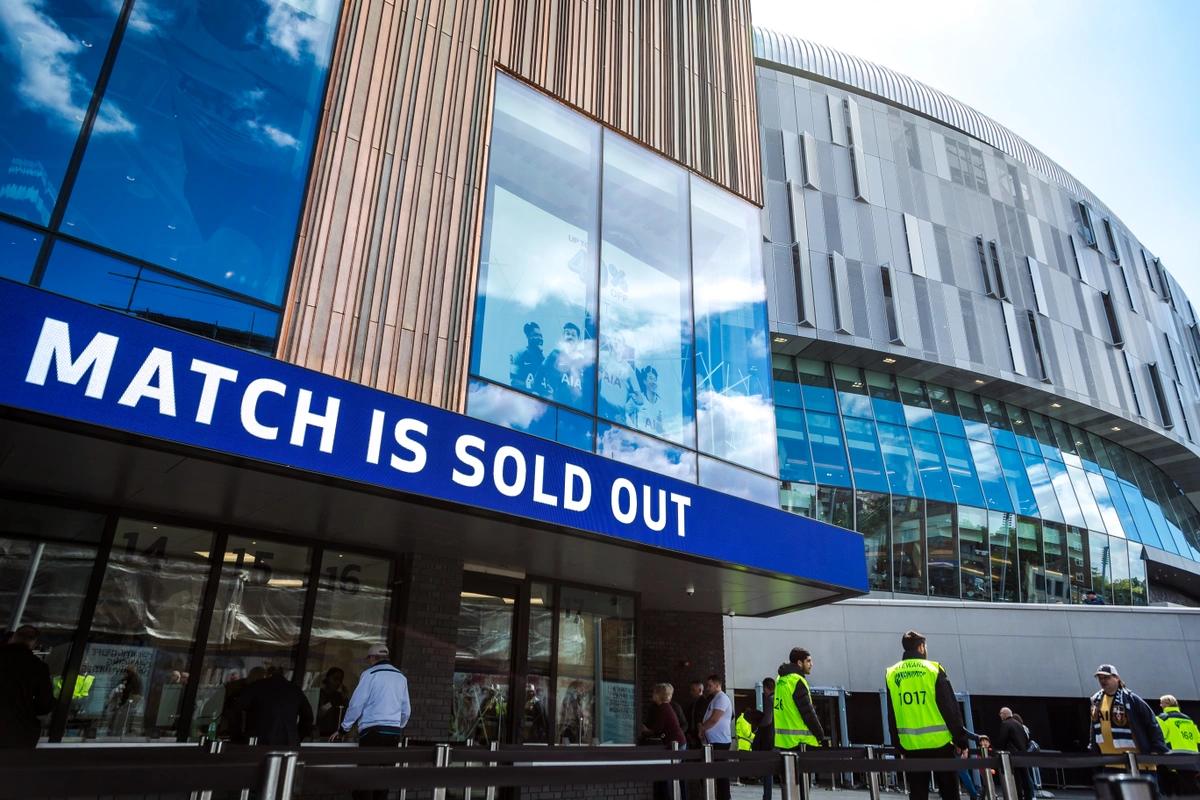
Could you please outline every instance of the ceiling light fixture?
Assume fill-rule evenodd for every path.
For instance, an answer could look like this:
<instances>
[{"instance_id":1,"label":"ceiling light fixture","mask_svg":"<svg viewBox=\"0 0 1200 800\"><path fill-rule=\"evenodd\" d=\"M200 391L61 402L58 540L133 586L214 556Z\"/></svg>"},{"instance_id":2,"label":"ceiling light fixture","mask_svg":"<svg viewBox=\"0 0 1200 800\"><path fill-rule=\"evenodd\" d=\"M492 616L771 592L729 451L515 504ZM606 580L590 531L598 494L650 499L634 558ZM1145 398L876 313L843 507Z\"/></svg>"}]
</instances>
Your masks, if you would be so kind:
<instances>
[{"instance_id":1,"label":"ceiling light fixture","mask_svg":"<svg viewBox=\"0 0 1200 800\"><path fill-rule=\"evenodd\" d=\"M975 384L980 385L982 385L986 382L982 379L978 379L978 378L974 380Z\"/></svg>"},{"instance_id":2,"label":"ceiling light fixture","mask_svg":"<svg viewBox=\"0 0 1200 800\"><path fill-rule=\"evenodd\" d=\"M1050 404L1052 408L1060 408L1062 407L1060 403L1056 402L1053 402Z\"/></svg>"},{"instance_id":3,"label":"ceiling light fixture","mask_svg":"<svg viewBox=\"0 0 1200 800\"><path fill-rule=\"evenodd\" d=\"M888 364L895 364L897 361L897 359L890 357L883 358L883 363Z\"/></svg>"},{"instance_id":4,"label":"ceiling light fixture","mask_svg":"<svg viewBox=\"0 0 1200 800\"><path fill-rule=\"evenodd\" d=\"M1118 432L1122 429L1118 426L1114 425L1115 426L1111 426L1111 431Z\"/></svg>"},{"instance_id":5,"label":"ceiling light fixture","mask_svg":"<svg viewBox=\"0 0 1200 800\"><path fill-rule=\"evenodd\" d=\"M775 343L786 343L790 340L786 337L782 336L776 336L771 340Z\"/></svg>"}]
</instances>

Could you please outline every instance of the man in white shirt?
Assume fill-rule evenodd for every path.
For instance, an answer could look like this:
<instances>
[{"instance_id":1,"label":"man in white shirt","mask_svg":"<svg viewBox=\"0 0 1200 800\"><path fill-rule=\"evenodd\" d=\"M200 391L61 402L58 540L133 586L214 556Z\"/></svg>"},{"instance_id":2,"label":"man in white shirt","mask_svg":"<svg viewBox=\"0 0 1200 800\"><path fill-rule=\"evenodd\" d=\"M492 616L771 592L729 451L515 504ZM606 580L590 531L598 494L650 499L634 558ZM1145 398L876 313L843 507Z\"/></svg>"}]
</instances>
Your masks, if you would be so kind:
<instances>
[{"instance_id":1,"label":"man in white shirt","mask_svg":"<svg viewBox=\"0 0 1200 800\"><path fill-rule=\"evenodd\" d=\"M401 744L404 728L408 722L411 710L407 679L390 661L387 644L379 643L371 646L366 657L368 668L361 674L358 684L353 693L343 721L339 729L330 737L330 741L336 741L347 734L357 722L359 730L358 743L360 747L396 747ZM375 792L376 797L386 797L386 792Z\"/></svg>"},{"instance_id":2,"label":"man in white shirt","mask_svg":"<svg viewBox=\"0 0 1200 800\"><path fill-rule=\"evenodd\" d=\"M730 750L732 738L733 703L723 690L723 677L714 673L705 680L705 693L711 698L699 729L703 742L712 745L715 750ZM716 779L716 800L730 800L730 785L728 779Z\"/></svg>"}]
</instances>

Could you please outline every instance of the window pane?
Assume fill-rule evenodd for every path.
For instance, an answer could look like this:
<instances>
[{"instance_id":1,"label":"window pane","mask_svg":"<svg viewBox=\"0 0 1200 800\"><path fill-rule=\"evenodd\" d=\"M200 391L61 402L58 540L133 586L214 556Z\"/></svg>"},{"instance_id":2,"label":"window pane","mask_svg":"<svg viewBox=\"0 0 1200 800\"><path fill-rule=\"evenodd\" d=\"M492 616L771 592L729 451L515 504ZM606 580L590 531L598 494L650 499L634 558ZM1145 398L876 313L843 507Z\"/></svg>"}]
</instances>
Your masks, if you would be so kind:
<instances>
[{"instance_id":1,"label":"window pane","mask_svg":"<svg viewBox=\"0 0 1200 800\"><path fill-rule=\"evenodd\" d=\"M1042 538L1044 554L1046 581L1045 587L1046 601L1052 603L1070 603L1072 598L1071 571L1068 560L1066 532L1063 526L1046 522L1042 524Z\"/></svg>"},{"instance_id":2,"label":"window pane","mask_svg":"<svg viewBox=\"0 0 1200 800\"><path fill-rule=\"evenodd\" d=\"M1049 472L1052 485L1064 518L1067 524L1084 527L1086 523L1078 502L1068 473L1065 466L1062 462L1051 459L1045 459L1045 464Z\"/></svg>"},{"instance_id":3,"label":"window pane","mask_svg":"<svg viewBox=\"0 0 1200 800\"><path fill-rule=\"evenodd\" d=\"M29 281L37 255L43 239L41 235L19 226L0 221L0 277L24 283Z\"/></svg>"},{"instance_id":4,"label":"window pane","mask_svg":"<svg viewBox=\"0 0 1200 800\"><path fill-rule=\"evenodd\" d=\"M809 448L808 438L803 411L776 405L776 417L779 453L780 477L782 481L802 481L810 483L814 481L811 452Z\"/></svg>"},{"instance_id":5,"label":"window pane","mask_svg":"<svg viewBox=\"0 0 1200 800\"><path fill-rule=\"evenodd\" d=\"M909 430L911 436L919 470L924 496L931 500L938 500L950 503L955 502L954 488L941 449L939 437L932 431L913 428Z\"/></svg>"},{"instance_id":6,"label":"window pane","mask_svg":"<svg viewBox=\"0 0 1200 800\"><path fill-rule=\"evenodd\" d=\"M562 608L559 612L557 743L633 744L635 740L635 699L636 653L634 603L632 597L565 587L561 591Z\"/></svg>"},{"instance_id":7,"label":"window pane","mask_svg":"<svg viewBox=\"0 0 1200 800\"><path fill-rule=\"evenodd\" d=\"M694 446L691 350L691 293L689 272L687 172L615 134L605 133L604 146L599 349L599 417L689 446ZM550 376L552 386L568 379L572 371L557 369Z\"/></svg>"},{"instance_id":8,"label":"window pane","mask_svg":"<svg viewBox=\"0 0 1200 800\"><path fill-rule=\"evenodd\" d=\"M1049 472L1039 450L1032 453L1022 450L1021 455L1027 477L1034 495L1041 517L1061 523L1065 522L1060 508Z\"/></svg>"},{"instance_id":9,"label":"window pane","mask_svg":"<svg viewBox=\"0 0 1200 800\"><path fill-rule=\"evenodd\" d=\"M888 493L889 485L884 470L881 451L876 436L875 424L869 420L844 417L843 422L851 464L853 468L854 482L856 489Z\"/></svg>"},{"instance_id":10,"label":"window pane","mask_svg":"<svg viewBox=\"0 0 1200 800\"><path fill-rule=\"evenodd\" d=\"M92 250L60 241L55 244L41 284L42 288L230 344L267 354L273 353L278 321L278 314L223 295L207 287L193 284L98 253Z\"/></svg>"},{"instance_id":11,"label":"window pane","mask_svg":"<svg viewBox=\"0 0 1200 800\"><path fill-rule=\"evenodd\" d=\"M559 408L557 412L556 440L560 443L590 452L594 450L594 423L592 418Z\"/></svg>"},{"instance_id":12,"label":"window pane","mask_svg":"<svg viewBox=\"0 0 1200 800\"><path fill-rule=\"evenodd\" d=\"M888 374L875 372L868 370L866 376L875 417L878 422L885 422L903 426L906 422L904 412L900 402L900 395L893 376Z\"/></svg>"},{"instance_id":13,"label":"window pane","mask_svg":"<svg viewBox=\"0 0 1200 800\"><path fill-rule=\"evenodd\" d=\"M956 508L953 504L929 501L927 505L927 531L929 558L929 583L930 595L935 597L956 598L960 596L959 563L959 553L956 535Z\"/></svg>"},{"instance_id":14,"label":"window pane","mask_svg":"<svg viewBox=\"0 0 1200 800\"><path fill-rule=\"evenodd\" d=\"M989 426L980 405L979 398L972 394L957 390L954 393L967 435L969 439L990 443L992 439Z\"/></svg>"},{"instance_id":15,"label":"window pane","mask_svg":"<svg viewBox=\"0 0 1200 800\"><path fill-rule=\"evenodd\" d=\"M526 650L528 658L528 672L525 679L525 693L520 727L518 731L518 743L551 744L550 710L551 686L550 680L552 636L554 614L553 587L544 583L532 583L531 588L528 637Z\"/></svg>"},{"instance_id":16,"label":"window pane","mask_svg":"<svg viewBox=\"0 0 1200 800\"><path fill-rule=\"evenodd\" d=\"M886 494L856 491L856 520L855 529L864 536L869 583L872 590L891 591L892 586L890 522L891 514L891 497Z\"/></svg>"},{"instance_id":17,"label":"window pane","mask_svg":"<svg viewBox=\"0 0 1200 800\"><path fill-rule=\"evenodd\" d=\"M952 393L949 389L931 384L927 384L928 392L938 430L944 435L966 437L965 429Z\"/></svg>"},{"instance_id":18,"label":"window pane","mask_svg":"<svg viewBox=\"0 0 1200 800\"><path fill-rule=\"evenodd\" d=\"M993 511L989 513L989 533L992 576L992 600L996 602L1017 602L1019 599L1016 531L1012 515L1007 513Z\"/></svg>"},{"instance_id":19,"label":"window pane","mask_svg":"<svg viewBox=\"0 0 1200 800\"><path fill-rule=\"evenodd\" d=\"M1132 600L1127 540L1116 536L1108 537L1110 550L1111 574L1113 597L1113 602L1119 605L1132 605Z\"/></svg>"},{"instance_id":20,"label":"window pane","mask_svg":"<svg viewBox=\"0 0 1200 800\"><path fill-rule=\"evenodd\" d=\"M772 354L773 392L776 407L783 406L802 408L801 389L796 375L794 361L792 357L779 354Z\"/></svg>"},{"instance_id":21,"label":"window pane","mask_svg":"<svg viewBox=\"0 0 1200 800\"><path fill-rule=\"evenodd\" d=\"M264 19L254 4L215 5L194 0L179 0L166 12L138 9L126 33L98 116L106 129L91 136L64 221L73 234L228 289L280 304L291 258L339 5L308 4L304 12L285 2L274 5Z\"/></svg>"},{"instance_id":22,"label":"window pane","mask_svg":"<svg viewBox=\"0 0 1200 800\"><path fill-rule=\"evenodd\" d=\"M1014 508L994 446L987 442L970 440L969 445L988 507L994 510L1012 512Z\"/></svg>"},{"instance_id":23,"label":"window pane","mask_svg":"<svg viewBox=\"0 0 1200 800\"><path fill-rule=\"evenodd\" d=\"M991 599L991 582L988 522L988 511L960 505L958 517L962 587L962 599L987 601Z\"/></svg>"},{"instance_id":24,"label":"window pane","mask_svg":"<svg viewBox=\"0 0 1200 800\"><path fill-rule=\"evenodd\" d=\"M778 482L774 479L732 465L721 461L698 455L699 485L775 508L778 503Z\"/></svg>"},{"instance_id":25,"label":"window pane","mask_svg":"<svg viewBox=\"0 0 1200 800\"><path fill-rule=\"evenodd\" d=\"M1035 519L1019 518L1017 524L1017 534L1020 583L1020 598L1022 602L1043 603L1047 602L1047 593L1054 590L1047 567L1043 564L1043 556L1040 524Z\"/></svg>"},{"instance_id":26,"label":"window pane","mask_svg":"<svg viewBox=\"0 0 1200 800\"><path fill-rule=\"evenodd\" d=\"M829 365L824 362L807 359L797 358L797 368L802 386L803 401L806 409L810 411L819 411L829 413L836 413L837 407L833 382L828 373Z\"/></svg>"},{"instance_id":27,"label":"window pane","mask_svg":"<svg viewBox=\"0 0 1200 800\"><path fill-rule=\"evenodd\" d=\"M598 424L597 429L597 453L629 465L639 467L664 475L696 483L696 455L684 449L617 426Z\"/></svg>"},{"instance_id":28,"label":"window pane","mask_svg":"<svg viewBox=\"0 0 1200 800\"><path fill-rule=\"evenodd\" d=\"M817 499L817 513L816 518L823 522L849 529L854 529L855 521L855 508L854 491L850 489L827 487L823 486L818 488Z\"/></svg>"},{"instance_id":29,"label":"window pane","mask_svg":"<svg viewBox=\"0 0 1200 800\"><path fill-rule=\"evenodd\" d=\"M6 165L5 191L0 192L0 211L41 224L48 223L120 11L120 4L71 0L25 3L8 0L5 13L0 13L0 57L5 78L0 84L0 105L5 111L0 127L0 164ZM120 106L109 106L103 109L94 126L93 138L122 136L128 123Z\"/></svg>"},{"instance_id":30,"label":"window pane","mask_svg":"<svg viewBox=\"0 0 1200 800\"><path fill-rule=\"evenodd\" d=\"M1136 606L1148 606L1147 568L1145 557L1145 548L1136 542L1128 541L1130 577L1130 588L1132 595L1132 604Z\"/></svg>"},{"instance_id":31,"label":"window pane","mask_svg":"<svg viewBox=\"0 0 1200 800\"><path fill-rule=\"evenodd\" d=\"M508 428L552 440L556 439L557 423L557 408L550 404L496 385L477 380L470 380L468 386L467 415Z\"/></svg>"},{"instance_id":32,"label":"window pane","mask_svg":"<svg viewBox=\"0 0 1200 800\"><path fill-rule=\"evenodd\" d=\"M893 558L895 573L895 592L923 595L927 593L925 554L926 550L925 535L924 501L916 498L893 498L892 506Z\"/></svg>"},{"instance_id":33,"label":"window pane","mask_svg":"<svg viewBox=\"0 0 1200 800\"><path fill-rule=\"evenodd\" d=\"M1092 531L1087 531L1087 540L1089 547L1089 562L1091 574L1090 584L1087 588L1095 590L1098 596L1108 603L1113 602L1111 585L1113 573L1112 560L1108 536Z\"/></svg>"},{"instance_id":34,"label":"window pane","mask_svg":"<svg viewBox=\"0 0 1200 800\"><path fill-rule=\"evenodd\" d=\"M816 481L821 484L847 487L851 486L845 449L838 417L832 414L809 411L806 415Z\"/></svg>"},{"instance_id":35,"label":"window pane","mask_svg":"<svg viewBox=\"0 0 1200 800\"><path fill-rule=\"evenodd\" d=\"M484 227L471 368L475 374L538 396L546 397L590 414L594 409L594 387L600 137L598 126L508 77L497 77ZM551 357L544 350L547 336L554 342Z\"/></svg>"},{"instance_id":36,"label":"window pane","mask_svg":"<svg viewBox=\"0 0 1200 800\"><path fill-rule=\"evenodd\" d=\"M1091 530L1106 531L1105 522L1096 500L1093 495L1085 473L1080 466L1069 466L1065 468L1084 516L1086 526ZM1072 457L1078 460L1077 456Z\"/></svg>"},{"instance_id":37,"label":"window pane","mask_svg":"<svg viewBox=\"0 0 1200 800\"><path fill-rule=\"evenodd\" d=\"M947 465L959 504L985 506L985 500L976 473L970 450L966 440L956 436L942 435L941 441Z\"/></svg>"},{"instance_id":38,"label":"window pane","mask_svg":"<svg viewBox=\"0 0 1200 800\"><path fill-rule=\"evenodd\" d=\"M1080 476L1086 481L1095 500L1103 523L1102 528L1106 530L1113 535L1125 537L1126 533L1116 506L1109 494L1107 486L1102 476L1095 472L1073 471L1069 468L1072 473L1072 477L1075 482L1079 482ZM1124 508L1123 498L1121 504Z\"/></svg>"},{"instance_id":39,"label":"window pane","mask_svg":"<svg viewBox=\"0 0 1200 800\"><path fill-rule=\"evenodd\" d=\"M507 740L508 723L507 714L509 693L514 615L517 592L516 584L489 580L484 576L468 573L464 577L460 600L455 668L451 709L450 739L456 743L470 739L482 744Z\"/></svg>"},{"instance_id":40,"label":"window pane","mask_svg":"<svg viewBox=\"0 0 1200 800\"><path fill-rule=\"evenodd\" d=\"M223 558L218 591L208 638L193 724L192 735L199 736L207 730L237 742L246 742L241 715L232 709L237 695L249 685L277 671L290 679L295 668L295 649L299 641L301 618L309 577L309 550L303 547L230 536Z\"/></svg>"},{"instance_id":41,"label":"window pane","mask_svg":"<svg viewBox=\"0 0 1200 800\"><path fill-rule=\"evenodd\" d=\"M386 642L390 602L391 560L330 547L323 552L305 675L303 684L316 717L317 735L325 739L336 730L344 716L344 710L358 681L366 650L371 643Z\"/></svg>"},{"instance_id":42,"label":"window pane","mask_svg":"<svg viewBox=\"0 0 1200 800\"><path fill-rule=\"evenodd\" d=\"M807 483L782 483L780 490L780 505L782 509L793 513L811 518L817 518L817 487Z\"/></svg>"},{"instance_id":43,"label":"window pane","mask_svg":"<svg viewBox=\"0 0 1200 800\"><path fill-rule=\"evenodd\" d=\"M898 381L906 423L911 427L929 430L936 430L933 411L926 393L924 384L912 378L899 377Z\"/></svg>"},{"instance_id":44,"label":"window pane","mask_svg":"<svg viewBox=\"0 0 1200 800\"><path fill-rule=\"evenodd\" d=\"M14 631L23 625L34 625L39 632L35 653L47 664L52 680L53 695L57 699L63 694L63 672L69 657L85 594L95 563L104 518L100 515L0 499L0 623L6 630ZM70 708L68 727L74 726L76 716L92 702L93 677L84 669L67 695ZM50 719L49 715L41 718L41 735L45 737Z\"/></svg>"},{"instance_id":45,"label":"window pane","mask_svg":"<svg viewBox=\"0 0 1200 800\"><path fill-rule=\"evenodd\" d=\"M856 367L834 364L833 368L838 394L838 402L843 415L867 419L873 419L873 414L862 371Z\"/></svg>"},{"instance_id":46,"label":"window pane","mask_svg":"<svg viewBox=\"0 0 1200 800\"><path fill-rule=\"evenodd\" d=\"M1016 500L1018 513L1028 515L1035 516L1039 514L1039 510L1035 495L1028 478L1020 453L1014 449L997 446L996 451L1000 461L1005 480L1010 490L1012 497Z\"/></svg>"},{"instance_id":47,"label":"window pane","mask_svg":"<svg viewBox=\"0 0 1200 800\"><path fill-rule=\"evenodd\" d=\"M208 574L213 536L209 532L123 519L117 525L114 546L106 569L81 670L95 678L88 703L74 716L77 727L64 739L128 740L174 738L182 696L196 637L196 627Z\"/></svg>"},{"instance_id":48,"label":"window pane","mask_svg":"<svg viewBox=\"0 0 1200 800\"><path fill-rule=\"evenodd\" d=\"M1088 563L1090 555L1086 531L1067 525L1067 547L1072 595L1072 602L1080 602L1091 583L1091 579Z\"/></svg>"},{"instance_id":49,"label":"window pane","mask_svg":"<svg viewBox=\"0 0 1200 800\"><path fill-rule=\"evenodd\" d=\"M1003 447L1016 448L1016 440L1011 423L1001 403L985 397L980 398L985 416L992 430L992 437L997 446Z\"/></svg>"},{"instance_id":50,"label":"window pane","mask_svg":"<svg viewBox=\"0 0 1200 800\"><path fill-rule=\"evenodd\" d=\"M698 448L703 452L764 473L777 473L773 408L770 393L770 362L766 295L759 228L760 210L700 179L691 178L693 267Z\"/></svg>"},{"instance_id":51,"label":"window pane","mask_svg":"<svg viewBox=\"0 0 1200 800\"><path fill-rule=\"evenodd\" d=\"M907 428L879 422L878 427L880 442L887 471L887 477L893 493L913 497L922 496L922 487L918 475L916 463L910 443Z\"/></svg>"},{"instance_id":52,"label":"window pane","mask_svg":"<svg viewBox=\"0 0 1200 800\"><path fill-rule=\"evenodd\" d=\"M1041 452L1028 412L1010 404L1005 404L1014 431L1017 447L1022 453L1040 456Z\"/></svg>"}]
</instances>

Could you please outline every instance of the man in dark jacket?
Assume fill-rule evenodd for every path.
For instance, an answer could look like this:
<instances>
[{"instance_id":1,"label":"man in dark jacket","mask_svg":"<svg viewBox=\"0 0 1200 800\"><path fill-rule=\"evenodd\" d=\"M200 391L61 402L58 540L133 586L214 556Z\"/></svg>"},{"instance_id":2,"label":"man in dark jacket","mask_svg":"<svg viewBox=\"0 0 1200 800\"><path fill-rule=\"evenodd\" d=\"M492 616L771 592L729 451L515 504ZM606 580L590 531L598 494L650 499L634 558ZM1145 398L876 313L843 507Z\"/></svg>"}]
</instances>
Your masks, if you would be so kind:
<instances>
[{"instance_id":1,"label":"man in dark jacket","mask_svg":"<svg viewBox=\"0 0 1200 800\"><path fill-rule=\"evenodd\" d=\"M1160 728L1153 712L1145 701L1126 687L1113 664L1101 664L1094 674L1101 688L1090 698L1092 731L1089 750L1107 755L1135 752L1139 754L1162 754L1168 751Z\"/></svg>"},{"instance_id":2,"label":"man in dark jacket","mask_svg":"<svg viewBox=\"0 0 1200 800\"><path fill-rule=\"evenodd\" d=\"M1027 752L1029 747L1029 738L1024 726L1015 718L1011 709L1005 707L1000 709L999 716L1001 721L998 735L993 740L995 750L1021 754ZM1019 800L1031 800L1034 794L1033 790L1032 777L1028 768L1014 768L1014 776L1016 781Z\"/></svg>"},{"instance_id":3,"label":"man in dark jacket","mask_svg":"<svg viewBox=\"0 0 1200 800\"><path fill-rule=\"evenodd\" d=\"M0 647L0 748L35 748L40 735L41 725L38 717L52 711L53 693L48 667L34 654L39 632L34 626L24 625L16 630L9 643Z\"/></svg>"},{"instance_id":4,"label":"man in dark jacket","mask_svg":"<svg viewBox=\"0 0 1200 800\"><path fill-rule=\"evenodd\" d=\"M790 699L812 738L821 743L825 742L826 736L822 725L813 705L806 677L811 674L814 665L811 655L805 648L796 647L789 652L789 663L780 665L777 672L780 679L789 675L797 675L801 678L795 681L795 686L791 694ZM777 679L777 685L785 682ZM812 741L806 744L813 745Z\"/></svg>"},{"instance_id":5,"label":"man in dark jacket","mask_svg":"<svg viewBox=\"0 0 1200 800\"><path fill-rule=\"evenodd\" d=\"M686 725L685 732L689 748L699 748L702 744L699 728L707 710L711 697L705 694L703 681L696 679L689 682L689 704L685 710L686 718Z\"/></svg>"},{"instance_id":6,"label":"man in dark jacket","mask_svg":"<svg viewBox=\"0 0 1200 800\"><path fill-rule=\"evenodd\" d=\"M302 691L284 676L282 669L271 666L266 677L247 686L239 695L234 704L235 713L245 713L245 732L247 736L256 738L259 745L280 746L297 746L312 730L314 718L310 703Z\"/></svg>"}]
</instances>

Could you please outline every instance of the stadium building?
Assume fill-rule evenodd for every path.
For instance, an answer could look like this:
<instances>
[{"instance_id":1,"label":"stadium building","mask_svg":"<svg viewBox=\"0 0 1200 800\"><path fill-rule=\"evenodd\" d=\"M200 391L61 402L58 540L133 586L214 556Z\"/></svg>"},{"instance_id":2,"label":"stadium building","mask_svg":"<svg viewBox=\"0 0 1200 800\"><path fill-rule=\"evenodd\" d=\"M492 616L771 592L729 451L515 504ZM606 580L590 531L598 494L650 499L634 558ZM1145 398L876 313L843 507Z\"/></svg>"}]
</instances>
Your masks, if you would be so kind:
<instances>
[{"instance_id":1,"label":"stadium building","mask_svg":"<svg viewBox=\"0 0 1200 800\"><path fill-rule=\"evenodd\" d=\"M9 113L0 125L0 626L38 625L58 695L44 732L50 742L146 741L228 734L230 698L265 668L281 668L315 700L320 725L336 724L336 694L320 694L332 669L352 688L368 644L387 640L414 693L413 736L453 741L632 742L651 683L725 671L744 699L795 643L813 649L831 730L843 741L882 741L881 677L904 628L921 628L977 715L996 697L1059 698L1069 724L1097 662L1116 661L1135 688L1200 700L1190 663L1200 651L1198 533L1200 346L1193 309L1162 264L1069 174L996 122L910 79L819 47L751 29L748 3L703 4L303 2L175 3L12 0L0 12L0 94ZM1080 605L1088 588L1105 598L1105 608Z\"/></svg>"}]
</instances>

